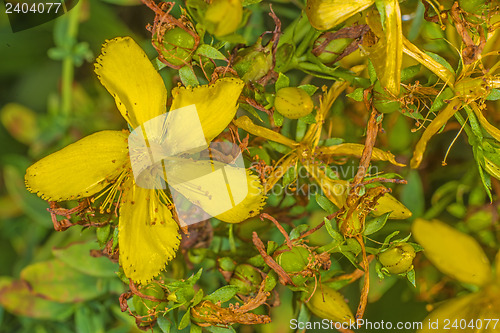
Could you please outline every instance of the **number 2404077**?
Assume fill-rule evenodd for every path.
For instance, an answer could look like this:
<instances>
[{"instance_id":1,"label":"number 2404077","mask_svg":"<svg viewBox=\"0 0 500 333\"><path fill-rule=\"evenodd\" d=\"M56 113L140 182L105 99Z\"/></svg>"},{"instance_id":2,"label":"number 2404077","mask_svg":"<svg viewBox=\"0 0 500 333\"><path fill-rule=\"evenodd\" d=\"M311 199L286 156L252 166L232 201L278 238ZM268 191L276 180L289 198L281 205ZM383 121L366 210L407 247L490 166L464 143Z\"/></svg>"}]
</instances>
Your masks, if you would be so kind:
<instances>
[{"instance_id":1,"label":"number 2404077","mask_svg":"<svg viewBox=\"0 0 500 333\"><path fill-rule=\"evenodd\" d=\"M62 3L46 2L48 3L39 2L41 3L17 3L13 4L13 3L6 2L6 14L21 13L25 14L30 13L58 13Z\"/></svg>"}]
</instances>

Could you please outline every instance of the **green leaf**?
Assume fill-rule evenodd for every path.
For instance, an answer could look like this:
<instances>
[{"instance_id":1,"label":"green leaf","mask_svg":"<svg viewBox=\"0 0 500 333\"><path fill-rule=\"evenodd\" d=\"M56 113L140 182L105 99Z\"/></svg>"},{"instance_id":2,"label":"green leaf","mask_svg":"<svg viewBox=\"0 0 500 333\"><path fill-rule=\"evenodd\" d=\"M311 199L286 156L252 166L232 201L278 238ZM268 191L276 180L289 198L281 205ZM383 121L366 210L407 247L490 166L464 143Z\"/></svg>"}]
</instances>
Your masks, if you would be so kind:
<instances>
[{"instance_id":1,"label":"green leaf","mask_svg":"<svg viewBox=\"0 0 500 333\"><path fill-rule=\"evenodd\" d=\"M362 88L358 88L353 91L353 92L346 95L348 97L356 101L361 102L363 101L364 97L364 89Z\"/></svg>"},{"instance_id":2,"label":"green leaf","mask_svg":"<svg viewBox=\"0 0 500 333\"><path fill-rule=\"evenodd\" d=\"M190 308L188 308L186 312L183 316L179 324L178 329L181 330L185 328L191 323L190 316Z\"/></svg>"},{"instance_id":3,"label":"green leaf","mask_svg":"<svg viewBox=\"0 0 500 333\"><path fill-rule=\"evenodd\" d=\"M303 304L302 302L299 313L297 317L297 322L302 323L306 323L310 322L311 317L311 313L304 302Z\"/></svg>"},{"instance_id":4,"label":"green leaf","mask_svg":"<svg viewBox=\"0 0 500 333\"><path fill-rule=\"evenodd\" d=\"M289 78L284 74L283 73L279 73L279 76L275 84L275 92L277 92L281 89L289 86L290 82L289 83Z\"/></svg>"},{"instance_id":5,"label":"green leaf","mask_svg":"<svg viewBox=\"0 0 500 333\"><path fill-rule=\"evenodd\" d=\"M331 215L332 214L337 210L336 206L327 198L317 193L315 197L316 201L321 208Z\"/></svg>"},{"instance_id":6,"label":"green leaf","mask_svg":"<svg viewBox=\"0 0 500 333\"><path fill-rule=\"evenodd\" d=\"M197 48L195 52L195 54L204 56L211 59L218 60L227 60L226 58L220 51L213 47L207 44L203 44Z\"/></svg>"},{"instance_id":7,"label":"green leaf","mask_svg":"<svg viewBox=\"0 0 500 333\"><path fill-rule=\"evenodd\" d=\"M284 119L283 115L282 115L278 112L274 112L273 115L273 119L275 123L275 125L279 127L283 125L283 121Z\"/></svg>"},{"instance_id":8,"label":"green leaf","mask_svg":"<svg viewBox=\"0 0 500 333\"><path fill-rule=\"evenodd\" d=\"M487 96L486 100L493 101L499 100L500 98L500 89L492 89L492 90L488 96Z\"/></svg>"},{"instance_id":9,"label":"green leaf","mask_svg":"<svg viewBox=\"0 0 500 333\"><path fill-rule=\"evenodd\" d=\"M367 68L371 84L373 85L377 79L377 77L375 69L372 62L369 60L368 59L368 64Z\"/></svg>"},{"instance_id":10,"label":"green leaf","mask_svg":"<svg viewBox=\"0 0 500 333\"><path fill-rule=\"evenodd\" d=\"M301 224L294 228L293 228L289 234L289 236L291 240L296 239L304 232L307 230L308 230L309 226L308 224Z\"/></svg>"},{"instance_id":11,"label":"green leaf","mask_svg":"<svg viewBox=\"0 0 500 333\"><path fill-rule=\"evenodd\" d=\"M283 176L283 185L284 187L293 182L294 182L297 177L296 168L292 166L288 168Z\"/></svg>"},{"instance_id":12,"label":"green leaf","mask_svg":"<svg viewBox=\"0 0 500 333\"><path fill-rule=\"evenodd\" d=\"M436 112L443 108L447 103L444 101L447 101L454 97L454 93L452 89L448 87L447 87L443 92L436 97L429 110L429 112Z\"/></svg>"},{"instance_id":13,"label":"green leaf","mask_svg":"<svg viewBox=\"0 0 500 333\"><path fill-rule=\"evenodd\" d=\"M401 70L401 81L403 82L408 81L414 77L420 72L421 66L422 65L418 64L416 65L407 67Z\"/></svg>"},{"instance_id":14,"label":"green leaf","mask_svg":"<svg viewBox=\"0 0 500 333\"><path fill-rule=\"evenodd\" d=\"M415 276L415 272L413 268L411 271L410 269L410 271L406 273L406 276L409 282L415 287L416 287Z\"/></svg>"},{"instance_id":15,"label":"green leaf","mask_svg":"<svg viewBox=\"0 0 500 333\"><path fill-rule=\"evenodd\" d=\"M344 142L344 139L340 138L329 138L324 141L323 146L330 147L328 146L338 145Z\"/></svg>"},{"instance_id":16,"label":"green leaf","mask_svg":"<svg viewBox=\"0 0 500 333\"><path fill-rule=\"evenodd\" d=\"M264 291L267 292L268 292L274 289L278 281L278 277L276 272L271 270L266 277L264 281L264 286L265 284Z\"/></svg>"},{"instance_id":17,"label":"green leaf","mask_svg":"<svg viewBox=\"0 0 500 333\"><path fill-rule=\"evenodd\" d=\"M286 154L291 151L291 148L285 145L272 141L268 141L267 143L276 151L279 153Z\"/></svg>"},{"instance_id":18,"label":"green leaf","mask_svg":"<svg viewBox=\"0 0 500 333\"><path fill-rule=\"evenodd\" d=\"M299 120L307 124L315 124L316 122L316 111L315 113L314 111L303 117L299 118Z\"/></svg>"},{"instance_id":19,"label":"green leaf","mask_svg":"<svg viewBox=\"0 0 500 333\"><path fill-rule=\"evenodd\" d=\"M422 246L419 244L411 242L408 242L408 244L412 245L412 246L415 250L415 252L425 251L424 250L423 246Z\"/></svg>"},{"instance_id":20,"label":"green leaf","mask_svg":"<svg viewBox=\"0 0 500 333\"><path fill-rule=\"evenodd\" d=\"M157 319L157 323L159 327L163 333L170 333L172 324L171 323L166 317L160 315Z\"/></svg>"},{"instance_id":21,"label":"green leaf","mask_svg":"<svg viewBox=\"0 0 500 333\"><path fill-rule=\"evenodd\" d=\"M237 286L230 285L226 285L218 289L211 294L206 296L205 295L205 300L208 300L212 302L212 303L216 303L220 301L222 303L228 301L232 298L238 293L239 289Z\"/></svg>"},{"instance_id":22,"label":"green leaf","mask_svg":"<svg viewBox=\"0 0 500 333\"><path fill-rule=\"evenodd\" d=\"M251 114L260 121L263 122L262 118L260 116L255 108L248 104L242 103L240 103L239 106L243 109L250 113Z\"/></svg>"},{"instance_id":23,"label":"green leaf","mask_svg":"<svg viewBox=\"0 0 500 333\"><path fill-rule=\"evenodd\" d=\"M190 331L190 333L202 333L202 328L199 326L195 324L191 324Z\"/></svg>"},{"instance_id":24,"label":"green leaf","mask_svg":"<svg viewBox=\"0 0 500 333\"><path fill-rule=\"evenodd\" d=\"M406 179L408 183L403 187L401 195L401 201L412 213L412 219L422 216L425 211L425 196L422 182L419 174L417 170L410 170L408 175Z\"/></svg>"},{"instance_id":25,"label":"green leaf","mask_svg":"<svg viewBox=\"0 0 500 333\"><path fill-rule=\"evenodd\" d=\"M120 292L123 287L121 282L116 279L106 279L93 277L82 273L68 266L58 259L36 263L28 266L22 270L20 275L22 279L29 283L34 293L40 294L48 299L59 302L78 302L93 299L110 291L110 289L116 290Z\"/></svg>"},{"instance_id":26,"label":"green leaf","mask_svg":"<svg viewBox=\"0 0 500 333\"><path fill-rule=\"evenodd\" d=\"M344 237L333 227L331 221L329 220L325 217L324 219L325 223L325 228L326 226L327 231L332 238L333 240L333 242L328 246L335 247L339 245L344 241Z\"/></svg>"},{"instance_id":27,"label":"green leaf","mask_svg":"<svg viewBox=\"0 0 500 333\"><path fill-rule=\"evenodd\" d=\"M384 241L383 243L383 247L384 246L388 245L391 239L400 233L400 231L394 231L394 232L387 236Z\"/></svg>"},{"instance_id":28,"label":"green leaf","mask_svg":"<svg viewBox=\"0 0 500 333\"><path fill-rule=\"evenodd\" d=\"M193 298L191 302L192 302L192 306L195 306L200 303L203 298L204 294L204 293L203 289L199 289L198 291Z\"/></svg>"},{"instance_id":29,"label":"green leaf","mask_svg":"<svg viewBox=\"0 0 500 333\"><path fill-rule=\"evenodd\" d=\"M364 233L362 233L366 236L370 235L380 230L385 224L391 212L388 212L384 214L366 221Z\"/></svg>"},{"instance_id":30,"label":"green leaf","mask_svg":"<svg viewBox=\"0 0 500 333\"><path fill-rule=\"evenodd\" d=\"M303 90L307 92L309 96L311 96L317 91L318 87L314 85L307 84L305 85L301 85L297 87Z\"/></svg>"},{"instance_id":31,"label":"green leaf","mask_svg":"<svg viewBox=\"0 0 500 333\"><path fill-rule=\"evenodd\" d=\"M455 72L452 66L443 58L439 55L431 52L425 51L424 52L434 60L436 61L448 69L450 72L455 73Z\"/></svg>"},{"instance_id":32,"label":"green leaf","mask_svg":"<svg viewBox=\"0 0 500 333\"><path fill-rule=\"evenodd\" d=\"M98 244L91 242L73 244L66 248L62 249L53 249L52 251L55 257L59 259L68 266L86 275L97 277L108 277L112 278L116 276L116 273L119 269L119 265L110 261L107 257L94 257L89 254L93 250L99 250Z\"/></svg>"},{"instance_id":33,"label":"green leaf","mask_svg":"<svg viewBox=\"0 0 500 333\"><path fill-rule=\"evenodd\" d=\"M164 68L168 66L167 65L160 61L158 57L156 57L151 61L154 67L157 71L159 71Z\"/></svg>"},{"instance_id":34,"label":"green leaf","mask_svg":"<svg viewBox=\"0 0 500 333\"><path fill-rule=\"evenodd\" d=\"M87 305L81 305L76 308L75 314L75 321L76 333L104 333L104 329L102 319L102 317L93 312Z\"/></svg>"},{"instance_id":35,"label":"green leaf","mask_svg":"<svg viewBox=\"0 0 500 333\"><path fill-rule=\"evenodd\" d=\"M188 66L185 66L179 69L179 76L182 82L186 87L190 86L195 87L199 85L199 82L192 68Z\"/></svg>"},{"instance_id":36,"label":"green leaf","mask_svg":"<svg viewBox=\"0 0 500 333\"><path fill-rule=\"evenodd\" d=\"M74 305L70 304L64 304L48 300L38 296L31 292L29 286L25 281L19 280L15 281L13 280L8 284L2 283L2 287L0 290L0 303L6 310L15 315L39 319L45 319L59 321L66 321L69 316L71 316L74 310Z\"/></svg>"},{"instance_id":37,"label":"green leaf","mask_svg":"<svg viewBox=\"0 0 500 333\"><path fill-rule=\"evenodd\" d=\"M225 328L214 326L210 326L205 328L208 331L212 333L236 333L234 329L231 326L227 328Z\"/></svg>"},{"instance_id":38,"label":"green leaf","mask_svg":"<svg viewBox=\"0 0 500 333\"><path fill-rule=\"evenodd\" d=\"M18 167L13 165L4 165L4 177L5 185L9 194L21 207L26 214L27 215L40 225L46 228L51 228L52 224L50 221L50 215L47 211L47 203L36 195L27 191L25 185L24 179Z\"/></svg>"}]
</instances>

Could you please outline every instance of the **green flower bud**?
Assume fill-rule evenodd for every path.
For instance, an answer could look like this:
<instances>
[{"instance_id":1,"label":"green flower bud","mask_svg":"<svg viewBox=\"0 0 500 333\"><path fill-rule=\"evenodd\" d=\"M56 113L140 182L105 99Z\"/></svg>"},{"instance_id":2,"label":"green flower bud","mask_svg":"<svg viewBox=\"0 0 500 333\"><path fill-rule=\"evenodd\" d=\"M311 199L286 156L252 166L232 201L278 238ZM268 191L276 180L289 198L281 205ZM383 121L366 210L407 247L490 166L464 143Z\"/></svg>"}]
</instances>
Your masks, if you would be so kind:
<instances>
[{"instance_id":1,"label":"green flower bud","mask_svg":"<svg viewBox=\"0 0 500 333\"><path fill-rule=\"evenodd\" d=\"M243 14L243 8L240 0L213 0L206 11L204 18L204 23L208 32L218 37L228 35L233 33L236 31L242 20Z\"/></svg>"},{"instance_id":2,"label":"green flower bud","mask_svg":"<svg viewBox=\"0 0 500 333\"><path fill-rule=\"evenodd\" d=\"M217 261L219 267L222 271L231 272L235 269L236 266L234 261L231 258L227 257L220 257L222 258L218 258Z\"/></svg>"},{"instance_id":3,"label":"green flower bud","mask_svg":"<svg viewBox=\"0 0 500 333\"><path fill-rule=\"evenodd\" d=\"M381 253L378 257L380 263L386 268L389 273L394 274L401 274L405 273L409 271L413 268L413 260L415 257L415 250L411 244L405 243L398 243L385 251Z\"/></svg>"},{"instance_id":4,"label":"green flower bud","mask_svg":"<svg viewBox=\"0 0 500 333\"><path fill-rule=\"evenodd\" d=\"M262 38L259 38L255 44L247 48L238 51L233 68L235 69L242 80L246 82L258 80L266 75L272 67L272 54L271 52L272 44L270 44L265 47L261 46Z\"/></svg>"},{"instance_id":5,"label":"green flower bud","mask_svg":"<svg viewBox=\"0 0 500 333\"><path fill-rule=\"evenodd\" d=\"M179 27L168 30L163 36L163 44L159 45L158 41L154 40L153 41L157 49L166 62L175 66L182 66L190 61L195 50L195 38L187 31Z\"/></svg>"},{"instance_id":6,"label":"green flower bud","mask_svg":"<svg viewBox=\"0 0 500 333\"><path fill-rule=\"evenodd\" d=\"M144 317L142 321L147 322L153 321L156 317L156 313L163 310L167 307L167 303L161 300L165 300L165 293L163 289L159 284L155 283L150 284L145 286L139 290L143 294L148 296L152 296L158 299L160 301L153 301L148 299L144 299L137 295L133 295L133 304L137 315Z\"/></svg>"},{"instance_id":7,"label":"green flower bud","mask_svg":"<svg viewBox=\"0 0 500 333\"><path fill-rule=\"evenodd\" d=\"M259 288L262 281L262 278L260 274L253 266L246 264L241 264L236 267L233 275L230 280L229 284L239 287L239 293L246 295L257 292L258 288Z\"/></svg>"},{"instance_id":8,"label":"green flower bud","mask_svg":"<svg viewBox=\"0 0 500 333\"><path fill-rule=\"evenodd\" d=\"M297 119L305 116L311 113L313 109L314 105L312 100L310 96L303 90L299 88L293 87L288 87L280 89L276 94L276 97L274 103L275 109L281 114L286 117L290 119Z\"/></svg>"},{"instance_id":9,"label":"green flower bud","mask_svg":"<svg viewBox=\"0 0 500 333\"><path fill-rule=\"evenodd\" d=\"M323 286L318 285L314 294L306 305L314 315L320 318L331 320L337 322L343 322L354 321L354 317L349 307L345 301L343 295L334 289L323 285ZM313 286L308 289L312 292Z\"/></svg>"},{"instance_id":10,"label":"green flower bud","mask_svg":"<svg viewBox=\"0 0 500 333\"><path fill-rule=\"evenodd\" d=\"M298 286L303 285L309 278L300 274L307 269L310 262L314 260L313 254L305 247L301 246L297 246L290 249L285 245L284 245L279 248L275 251L279 254L275 257L275 261L291 276L293 282ZM280 252L284 250L284 252Z\"/></svg>"}]
</instances>

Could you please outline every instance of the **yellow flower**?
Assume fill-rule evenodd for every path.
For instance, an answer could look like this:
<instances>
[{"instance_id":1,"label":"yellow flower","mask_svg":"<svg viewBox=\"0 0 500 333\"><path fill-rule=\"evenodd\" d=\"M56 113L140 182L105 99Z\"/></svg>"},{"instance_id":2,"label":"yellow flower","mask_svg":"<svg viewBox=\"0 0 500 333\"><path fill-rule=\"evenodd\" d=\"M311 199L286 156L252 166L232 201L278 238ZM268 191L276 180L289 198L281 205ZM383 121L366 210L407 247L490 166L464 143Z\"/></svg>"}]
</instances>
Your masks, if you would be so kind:
<instances>
[{"instance_id":1,"label":"yellow flower","mask_svg":"<svg viewBox=\"0 0 500 333\"><path fill-rule=\"evenodd\" d=\"M136 282L145 283L155 277L175 255L180 241L178 226L171 213L172 201L159 187L145 188L138 185L132 171L131 159L140 157L129 146L129 131L103 131L88 136L40 160L27 169L25 180L28 189L48 201L62 201L106 196L100 207L101 212L110 211L117 195L119 203L119 241L120 262L126 276ZM114 98L119 110L132 129L144 131L147 121L166 113L167 93L161 77L154 68L144 52L130 37L112 39L105 43L95 65L95 71L102 84ZM210 142L227 127L237 111L237 101L244 84L239 78L221 78L211 85L192 88L177 88L173 90L172 110L194 104L206 142ZM249 190L241 202L217 217L226 222L236 223L256 214L262 207L265 198L262 187L257 177L248 173L244 170ZM209 200L200 203L200 194L209 191L210 182L202 182L197 190L175 186L184 197L208 211L213 203ZM184 141L190 141L189 123L183 122L174 132L183 134ZM177 185L182 181L181 173L173 171L172 176ZM210 161L193 161L184 159L187 165L210 163ZM226 167L226 173L236 172L236 167ZM155 134L163 135L161 126ZM211 166L217 166L218 161L212 161ZM184 142L185 147L189 146L189 142ZM145 153L143 159L150 158Z\"/></svg>"},{"instance_id":2,"label":"yellow flower","mask_svg":"<svg viewBox=\"0 0 500 333\"><path fill-rule=\"evenodd\" d=\"M419 244L423 246L425 255L441 272L463 283L471 284L481 287L479 291L448 300L431 312L423 322L422 328L418 333L442 331L445 324L449 321L448 327L450 332L498 332L498 324L493 321L488 323L488 319L498 319L500 315L500 275L498 269L500 262L500 250L496 260L497 274L496 278L492 279L492 272L489 261L482 249L475 239L438 220L428 221L421 219L417 219L412 226L412 232Z\"/></svg>"}]
</instances>

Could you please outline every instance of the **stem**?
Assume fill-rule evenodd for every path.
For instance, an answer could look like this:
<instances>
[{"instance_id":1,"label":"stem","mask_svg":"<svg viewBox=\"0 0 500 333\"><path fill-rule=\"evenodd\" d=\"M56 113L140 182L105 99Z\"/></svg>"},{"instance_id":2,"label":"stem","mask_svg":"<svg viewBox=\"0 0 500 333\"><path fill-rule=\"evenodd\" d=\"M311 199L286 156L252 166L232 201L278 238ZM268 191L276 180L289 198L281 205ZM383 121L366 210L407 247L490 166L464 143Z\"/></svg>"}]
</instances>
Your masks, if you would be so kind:
<instances>
[{"instance_id":1,"label":"stem","mask_svg":"<svg viewBox=\"0 0 500 333\"><path fill-rule=\"evenodd\" d=\"M81 2L66 14L66 20L68 20L68 27L65 40L69 42L66 46L68 50L68 55L63 60L62 68L61 91L61 107L60 111L66 122L69 117L71 109L72 93L72 87L74 75L74 63L72 51L73 48L76 43L76 39L78 31L78 20L81 6Z\"/></svg>"}]
</instances>

